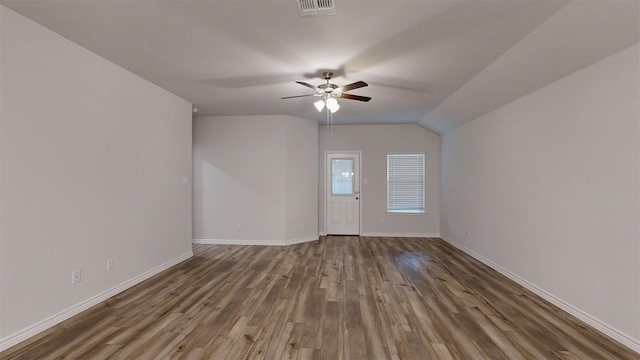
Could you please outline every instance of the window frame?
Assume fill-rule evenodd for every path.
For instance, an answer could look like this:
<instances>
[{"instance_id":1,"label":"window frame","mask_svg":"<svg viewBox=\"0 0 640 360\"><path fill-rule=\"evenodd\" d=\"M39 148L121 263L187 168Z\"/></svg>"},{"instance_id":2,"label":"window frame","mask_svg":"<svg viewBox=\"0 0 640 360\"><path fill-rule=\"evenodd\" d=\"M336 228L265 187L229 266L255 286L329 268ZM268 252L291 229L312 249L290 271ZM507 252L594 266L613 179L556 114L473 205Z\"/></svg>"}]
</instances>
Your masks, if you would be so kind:
<instances>
[{"instance_id":1,"label":"window frame","mask_svg":"<svg viewBox=\"0 0 640 360\"><path fill-rule=\"evenodd\" d=\"M426 213L426 153L387 153L387 165L386 170L387 174L386 183L386 212L390 214L409 214L420 215ZM409 193L416 190L416 195L422 197L411 200L407 198L406 194L404 202L408 205L413 202L416 206L408 206L404 208L399 208L403 202L402 196L395 195L399 192ZM398 180L398 176L415 176L415 179L410 179ZM396 163L403 160L409 168L400 169L401 164ZM410 181L404 186L397 183L400 181ZM410 164L410 157L415 157L415 164ZM415 167L415 173L411 173L411 167ZM409 182L414 180L413 185ZM404 155L405 159L401 159ZM421 160L421 164L417 163Z\"/></svg>"}]
</instances>

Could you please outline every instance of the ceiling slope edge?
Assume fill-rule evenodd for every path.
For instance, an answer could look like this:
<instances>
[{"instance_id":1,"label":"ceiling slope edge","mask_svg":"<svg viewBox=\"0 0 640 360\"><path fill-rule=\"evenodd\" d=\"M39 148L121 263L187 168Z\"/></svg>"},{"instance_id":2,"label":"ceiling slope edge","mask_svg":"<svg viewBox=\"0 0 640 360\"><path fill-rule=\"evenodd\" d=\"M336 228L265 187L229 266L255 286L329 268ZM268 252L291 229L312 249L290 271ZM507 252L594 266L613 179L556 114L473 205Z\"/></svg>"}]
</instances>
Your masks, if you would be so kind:
<instances>
[{"instance_id":1,"label":"ceiling slope edge","mask_svg":"<svg viewBox=\"0 0 640 360\"><path fill-rule=\"evenodd\" d=\"M635 1L606 2L596 1L573 1L550 17L444 101L438 105L417 122L421 125L441 135L466 123L493 111L532 92L580 70L640 41L640 3Z\"/></svg>"}]
</instances>

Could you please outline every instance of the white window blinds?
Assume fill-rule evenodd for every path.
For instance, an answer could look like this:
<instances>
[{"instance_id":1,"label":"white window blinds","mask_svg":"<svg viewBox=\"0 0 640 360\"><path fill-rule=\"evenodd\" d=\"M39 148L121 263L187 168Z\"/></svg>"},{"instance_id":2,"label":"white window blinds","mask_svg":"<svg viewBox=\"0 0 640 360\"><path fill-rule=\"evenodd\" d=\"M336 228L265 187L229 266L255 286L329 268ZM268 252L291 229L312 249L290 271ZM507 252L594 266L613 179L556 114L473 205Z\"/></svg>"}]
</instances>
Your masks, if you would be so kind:
<instances>
[{"instance_id":1,"label":"white window blinds","mask_svg":"<svg viewBox=\"0 0 640 360\"><path fill-rule=\"evenodd\" d=\"M387 212L410 213L424 213L425 207L425 187L424 154L387 154Z\"/></svg>"}]
</instances>

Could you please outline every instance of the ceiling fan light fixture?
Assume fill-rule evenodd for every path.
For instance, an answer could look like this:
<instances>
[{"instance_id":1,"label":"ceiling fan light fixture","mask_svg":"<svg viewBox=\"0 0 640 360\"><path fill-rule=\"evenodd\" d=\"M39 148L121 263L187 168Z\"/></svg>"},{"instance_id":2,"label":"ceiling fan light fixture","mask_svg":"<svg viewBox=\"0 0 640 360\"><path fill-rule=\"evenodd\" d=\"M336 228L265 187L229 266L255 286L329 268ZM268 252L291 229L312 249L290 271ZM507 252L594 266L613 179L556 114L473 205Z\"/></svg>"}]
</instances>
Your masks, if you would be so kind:
<instances>
[{"instance_id":1,"label":"ceiling fan light fixture","mask_svg":"<svg viewBox=\"0 0 640 360\"><path fill-rule=\"evenodd\" d=\"M330 113L335 113L340 107L340 106L335 98L331 97L326 100L326 107L332 112Z\"/></svg>"},{"instance_id":2,"label":"ceiling fan light fixture","mask_svg":"<svg viewBox=\"0 0 640 360\"><path fill-rule=\"evenodd\" d=\"M325 101L324 100L320 100L313 103L317 110L320 112L322 111L325 105Z\"/></svg>"}]
</instances>

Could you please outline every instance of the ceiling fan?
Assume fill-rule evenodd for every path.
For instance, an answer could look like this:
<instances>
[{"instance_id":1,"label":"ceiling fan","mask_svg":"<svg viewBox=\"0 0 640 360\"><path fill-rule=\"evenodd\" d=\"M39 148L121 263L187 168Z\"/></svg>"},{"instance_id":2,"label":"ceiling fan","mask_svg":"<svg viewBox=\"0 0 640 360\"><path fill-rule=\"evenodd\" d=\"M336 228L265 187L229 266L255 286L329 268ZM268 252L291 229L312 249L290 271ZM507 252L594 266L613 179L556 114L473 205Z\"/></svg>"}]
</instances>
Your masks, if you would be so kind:
<instances>
[{"instance_id":1,"label":"ceiling fan","mask_svg":"<svg viewBox=\"0 0 640 360\"><path fill-rule=\"evenodd\" d=\"M325 106L332 113L336 112L340 107L337 100L339 98L367 102L372 99L370 97L348 94L344 92L363 87L368 86L367 82L360 81L343 86L339 86L329 82L333 76L332 72L327 71L322 74L327 83L325 83L317 86L317 87L305 82L299 81L295 82L312 89L316 91L316 93L312 94L283 97L282 99L286 99L311 96L322 97L322 99L313 103L320 113Z\"/></svg>"}]
</instances>

